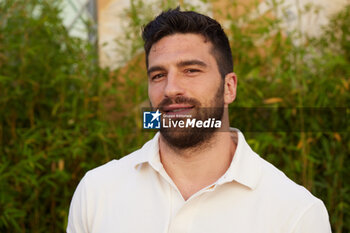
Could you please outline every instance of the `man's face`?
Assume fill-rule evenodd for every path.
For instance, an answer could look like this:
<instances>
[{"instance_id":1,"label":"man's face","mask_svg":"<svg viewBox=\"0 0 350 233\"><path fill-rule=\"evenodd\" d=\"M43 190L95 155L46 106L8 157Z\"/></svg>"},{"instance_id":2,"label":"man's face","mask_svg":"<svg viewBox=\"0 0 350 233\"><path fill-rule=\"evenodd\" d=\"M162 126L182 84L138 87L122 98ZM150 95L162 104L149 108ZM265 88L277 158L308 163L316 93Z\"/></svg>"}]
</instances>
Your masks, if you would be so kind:
<instances>
[{"instance_id":1,"label":"man's face","mask_svg":"<svg viewBox=\"0 0 350 233\"><path fill-rule=\"evenodd\" d=\"M212 44L201 35L193 34L174 34L163 38L152 46L148 57L149 63L148 71L149 81L148 93L152 107L160 109L163 114L172 115L176 114L189 115L197 119L205 120L209 118L221 119L223 114L223 108L226 104L224 100L224 82L221 76L215 59L211 52ZM178 148L188 148L196 146L203 143L209 139L214 131L208 132L203 132L199 130L189 129L181 130L177 129L161 129L161 133L169 145Z\"/></svg>"}]
</instances>

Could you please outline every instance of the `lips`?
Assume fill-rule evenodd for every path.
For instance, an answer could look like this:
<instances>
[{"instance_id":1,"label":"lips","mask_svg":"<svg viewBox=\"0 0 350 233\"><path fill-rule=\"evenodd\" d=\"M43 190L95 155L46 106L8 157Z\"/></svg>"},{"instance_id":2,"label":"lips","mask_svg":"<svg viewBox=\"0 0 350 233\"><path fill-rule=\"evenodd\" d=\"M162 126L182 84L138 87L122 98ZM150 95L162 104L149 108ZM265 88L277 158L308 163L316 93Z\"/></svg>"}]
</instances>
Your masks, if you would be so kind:
<instances>
[{"instance_id":1,"label":"lips","mask_svg":"<svg viewBox=\"0 0 350 233\"><path fill-rule=\"evenodd\" d=\"M190 110L194 108L194 105L182 104L170 104L172 105L165 106L163 107L163 111L166 113L176 113L176 114L189 112Z\"/></svg>"},{"instance_id":2,"label":"lips","mask_svg":"<svg viewBox=\"0 0 350 233\"><path fill-rule=\"evenodd\" d=\"M166 113L168 115L191 115L192 111L196 108L200 107L201 103L197 100L196 99L183 96L180 95L173 98L166 97L159 103L158 108L162 113Z\"/></svg>"}]
</instances>

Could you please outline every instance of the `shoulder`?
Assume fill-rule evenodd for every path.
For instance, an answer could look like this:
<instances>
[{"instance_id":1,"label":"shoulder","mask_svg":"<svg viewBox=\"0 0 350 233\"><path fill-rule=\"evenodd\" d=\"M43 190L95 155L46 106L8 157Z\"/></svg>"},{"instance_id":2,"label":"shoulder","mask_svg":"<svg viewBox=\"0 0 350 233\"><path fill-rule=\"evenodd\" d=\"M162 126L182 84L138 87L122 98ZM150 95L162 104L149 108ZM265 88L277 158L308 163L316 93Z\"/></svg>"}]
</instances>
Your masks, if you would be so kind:
<instances>
[{"instance_id":1,"label":"shoulder","mask_svg":"<svg viewBox=\"0 0 350 233\"><path fill-rule=\"evenodd\" d=\"M134 169L134 165L137 160L142 154L142 150L138 150L118 160L113 160L105 164L87 172L80 182L74 193L70 206L67 232L88 232L92 227L94 221L99 218L96 214L101 210L106 210L111 203L118 203L124 200L127 195L126 188L128 178L132 176L136 173L136 169Z\"/></svg>"},{"instance_id":2,"label":"shoulder","mask_svg":"<svg viewBox=\"0 0 350 233\"><path fill-rule=\"evenodd\" d=\"M261 158L262 170L260 187L265 190L264 191L268 192L269 196L275 200L275 201L279 201L289 203L291 206L295 201L295 204L299 203L299 204L303 205L307 203L312 204L319 200L311 194L305 187L296 183L288 177L280 170L270 163Z\"/></svg>"},{"instance_id":3,"label":"shoulder","mask_svg":"<svg viewBox=\"0 0 350 233\"><path fill-rule=\"evenodd\" d=\"M155 137L147 142L139 149L125 156L118 160L113 160L105 164L91 170L87 172L81 181L80 184L93 193L104 193L107 191L114 191L119 190L129 185L131 180L138 180L140 177L140 172L137 165L147 162L149 158L155 155L155 153L158 153L158 140L157 135Z\"/></svg>"},{"instance_id":4,"label":"shoulder","mask_svg":"<svg viewBox=\"0 0 350 233\"><path fill-rule=\"evenodd\" d=\"M93 169L87 172L83 178L85 184L97 185L101 185L105 183L121 181L126 177L131 175L135 170L134 168L138 161L142 155L141 149L133 152L125 156L118 160L113 160L107 163Z\"/></svg>"},{"instance_id":5,"label":"shoulder","mask_svg":"<svg viewBox=\"0 0 350 233\"><path fill-rule=\"evenodd\" d=\"M284 226L288 226L290 230L298 228L302 229L313 229L315 220L319 222L319 227L324 230L318 232L328 232L329 226L328 213L322 201L316 197L308 190L303 186L296 183L286 176L282 171L278 169L270 163L262 159L261 158L262 170L260 185L256 188L264 195L262 195L274 219L278 219ZM298 232L306 232L304 231L295 231Z\"/></svg>"}]
</instances>

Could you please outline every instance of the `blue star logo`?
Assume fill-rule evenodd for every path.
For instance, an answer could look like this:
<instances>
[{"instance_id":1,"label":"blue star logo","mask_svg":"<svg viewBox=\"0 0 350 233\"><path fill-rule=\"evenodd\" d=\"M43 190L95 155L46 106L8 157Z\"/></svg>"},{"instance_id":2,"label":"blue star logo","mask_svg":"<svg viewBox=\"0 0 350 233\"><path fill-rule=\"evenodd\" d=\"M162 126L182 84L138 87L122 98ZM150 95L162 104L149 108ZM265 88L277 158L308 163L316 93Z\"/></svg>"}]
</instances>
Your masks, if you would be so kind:
<instances>
[{"instance_id":1,"label":"blue star logo","mask_svg":"<svg viewBox=\"0 0 350 233\"><path fill-rule=\"evenodd\" d=\"M143 114L143 128L146 129L160 129L160 118L161 114L158 109L157 111L153 112L145 111Z\"/></svg>"}]
</instances>

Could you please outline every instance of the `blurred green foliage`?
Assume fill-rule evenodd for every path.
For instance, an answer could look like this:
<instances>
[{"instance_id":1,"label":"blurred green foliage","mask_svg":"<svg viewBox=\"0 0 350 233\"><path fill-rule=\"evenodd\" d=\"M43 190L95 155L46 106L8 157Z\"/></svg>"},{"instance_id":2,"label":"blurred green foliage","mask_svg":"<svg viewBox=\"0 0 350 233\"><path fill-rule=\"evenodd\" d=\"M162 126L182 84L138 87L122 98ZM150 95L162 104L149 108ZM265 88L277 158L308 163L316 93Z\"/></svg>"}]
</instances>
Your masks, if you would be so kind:
<instances>
[{"instance_id":1,"label":"blurred green foliage","mask_svg":"<svg viewBox=\"0 0 350 233\"><path fill-rule=\"evenodd\" d=\"M142 1L133 0L130 8L124 13L130 20L123 38L119 40L122 49L124 38L133 43L125 48L123 56L127 59L134 58L127 67L112 71L99 68L95 63L97 56L89 43L69 35L60 18L60 1L46 0L9 0L0 2L0 232L64 232L71 198L77 184L85 172L110 160L126 155L139 147L154 135L141 130L140 109L148 102L147 91L147 79L142 56L138 55L142 46L138 31L153 15L144 9L154 9ZM350 107L350 7L348 6L334 18L319 38L308 38L298 32L288 34L281 28L279 19L267 14L253 18L248 16L253 8L246 9L246 13L237 16L227 15L225 25L231 41L235 63L235 71L239 77L237 100L231 107L231 111L238 107ZM305 186L326 203L334 233L350 232L349 156L350 146L349 128L342 132L244 132L247 139L255 151L282 170L295 181ZM176 6L175 1L159 1L158 10ZM184 9L196 9L196 6L184 5ZM270 5L272 11L278 6ZM236 125L233 118L230 125Z\"/></svg>"}]
</instances>

